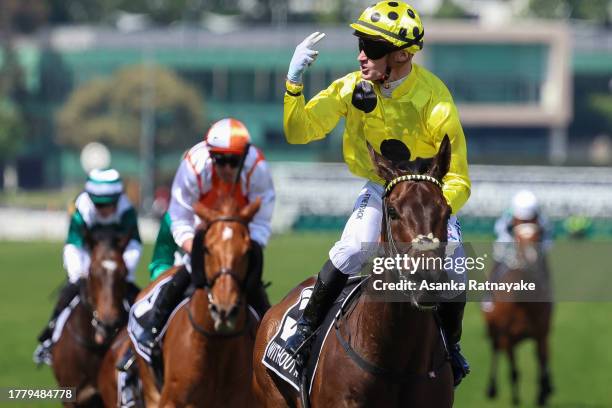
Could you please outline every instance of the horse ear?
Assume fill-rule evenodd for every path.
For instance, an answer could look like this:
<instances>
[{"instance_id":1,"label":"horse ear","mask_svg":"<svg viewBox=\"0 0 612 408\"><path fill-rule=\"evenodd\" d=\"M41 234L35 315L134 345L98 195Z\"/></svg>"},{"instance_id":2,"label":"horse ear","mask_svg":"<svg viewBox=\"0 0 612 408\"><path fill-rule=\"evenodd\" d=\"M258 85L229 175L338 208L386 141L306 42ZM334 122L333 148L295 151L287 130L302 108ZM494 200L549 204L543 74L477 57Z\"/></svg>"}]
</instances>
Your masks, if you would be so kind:
<instances>
[{"instance_id":1,"label":"horse ear","mask_svg":"<svg viewBox=\"0 0 612 408\"><path fill-rule=\"evenodd\" d=\"M133 230L131 230L126 233L118 236L116 242L116 248L122 253L124 252L128 245L131 240L133 234Z\"/></svg>"},{"instance_id":2,"label":"horse ear","mask_svg":"<svg viewBox=\"0 0 612 408\"><path fill-rule=\"evenodd\" d=\"M382 155L376 152L370 143L366 141L369 154L377 174L384 180L388 182L392 180L397 177L397 171L394 167L392 161L386 158Z\"/></svg>"},{"instance_id":3,"label":"horse ear","mask_svg":"<svg viewBox=\"0 0 612 408\"><path fill-rule=\"evenodd\" d=\"M434 157L431 165L427 173L441 182L443 178L449 170L451 157L451 146L449 137L446 134L443 139L437 154Z\"/></svg>"},{"instance_id":4,"label":"horse ear","mask_svg":"<svg viewBox=\"0 0 612 408\"><path fill-rule=\"evenodd\" d=\"M205 222L208 223L217 218L219 218L219 213L216 211L205 206L199 202L197 202L192 206L197 216Z\"/></svg>"},{"instance_id":5,"label":"horse ear","mask_svg":"<svg viewBox=\"0 0 612 408\"><path fill-rule=\"evenodd\" d=\"M250 222L258 211L259 211L261 205L262 199L261 197L257 197L253 202L249 204L245 207L240 210L239 217L245 221L246 222Z\"/></svg>"},{"instance_id":6,"label":"horse ear","mask_svg":"<svg viewBox=\"0 0 612 408\"><path fill-rule=\"evenodd\" d=\"M95 242L91 231L88 227L84 225L82 228L83 236L83 240L85 244L85 246L91 249L94 246Z\"/></svg>"}]
</instances>

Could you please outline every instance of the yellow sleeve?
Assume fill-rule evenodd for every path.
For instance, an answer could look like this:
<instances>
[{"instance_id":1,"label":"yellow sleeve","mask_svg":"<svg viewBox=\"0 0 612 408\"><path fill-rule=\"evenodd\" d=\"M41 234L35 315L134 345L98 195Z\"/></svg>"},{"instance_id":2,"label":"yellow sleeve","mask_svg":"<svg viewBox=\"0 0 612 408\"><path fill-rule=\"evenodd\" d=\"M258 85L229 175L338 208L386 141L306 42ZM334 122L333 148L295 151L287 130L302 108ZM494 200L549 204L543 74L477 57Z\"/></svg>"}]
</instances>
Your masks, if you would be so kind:
<instances>
[{"instance_id":1,"label":"yellow sleeve","mask_svg":"<svg viewBox=\"0 0 612 408\"><path fill-rule=\"evenodd\" d=\"M287 91L284 97L284 113L283 122L285 135L289 144L305 144L311 141L322 139L335 127L341 117L346 115L347 109L340 93L343 83L343 78L332 83L327 89L320 92L306 104L302 91L303 85L299 85L286 81Z\"/></svg>"},{"instance_id":2,"label":"yellow sleeve","mask_svg":"<svg viewBox=\"0 0 612 408\"><path fill-rule=\"evenodd\" d=\"M451 160L449 170L443 180L443 193L454 215L463 207L470 195L471 184L468 173L467 152L466 141L460 121L458 112L453 102L445 101L439 103L434 106L428 119L428 126L434 138L436 150L438 150L441 143L445 135L448 135L451 143Z\"/></svg>"}]
</instances>

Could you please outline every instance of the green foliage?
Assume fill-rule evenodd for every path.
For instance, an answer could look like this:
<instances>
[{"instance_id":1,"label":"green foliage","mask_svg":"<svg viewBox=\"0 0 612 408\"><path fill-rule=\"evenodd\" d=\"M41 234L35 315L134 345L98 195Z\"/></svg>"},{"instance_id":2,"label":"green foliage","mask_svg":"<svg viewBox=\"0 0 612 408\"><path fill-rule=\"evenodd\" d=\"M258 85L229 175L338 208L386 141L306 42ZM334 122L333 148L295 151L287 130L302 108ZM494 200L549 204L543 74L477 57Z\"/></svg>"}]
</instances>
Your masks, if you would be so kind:
<instances>
[{"instance_id":1,"label":"green foliage","mask_svg":"<svg viewBox=\"0 0 612 408\"><path fill-rule=\"evenodd\" d=\"M21 145L25 131L25 124L21 115L17 107L8 100L0 101L0 162L9 159L17 153Z\"/></svg>"},{"instance_id":2,"label":"green foliage","mask_svg":"<svg viewBox=\"0 0 612 408\"><path fill-rule=\"evenodd\" d=\"M589 99L589 104L591 108L600 114L608 123L608 127L612 128L612 94L592 94Z\"/></svg>"},{"instance_id":3,"label":"green foliage","mask_svg":"<svg viewBox=\"0 0 612 408\"><path fill-rule=\"evenodd\" d=\"M606 22L610 20L610 11L612 4L610 0L590 0L586 1L582 0L530 0L528 6L528 14L540 18L554 19L557 18L569 18L589 20L601 23Z\"/></svg>"},{"instance_id":4,"label":"green foliage","mask_svg":"<svg viewBox=\"0 0 612 408\"><path fill-rule=\"evenodd\" d=\"M456 4L451 0L444 0L435 14L435 17L441 19L450 19L467 18L468 14L463 8Z\"/></svg>"},{"instance_id":5,"label":"green foliage","mask_svg":"<svg viewBox=\"0 0 612 408\"><path fill-rule=\"evenodd\" d=\"M155 139L157 148L183 148L198 137L203 128L203 102L197 91L171 71L158 66L133 66L117 71L110 79L97 79L89 82L75 90L58 115L58 142L64 145L79 148L92 141L97 141L117 147L133 150L138 148L140 139L143 113L146 114L147 104L152 108L155 121Z\"/></svg>"}]
</instances>

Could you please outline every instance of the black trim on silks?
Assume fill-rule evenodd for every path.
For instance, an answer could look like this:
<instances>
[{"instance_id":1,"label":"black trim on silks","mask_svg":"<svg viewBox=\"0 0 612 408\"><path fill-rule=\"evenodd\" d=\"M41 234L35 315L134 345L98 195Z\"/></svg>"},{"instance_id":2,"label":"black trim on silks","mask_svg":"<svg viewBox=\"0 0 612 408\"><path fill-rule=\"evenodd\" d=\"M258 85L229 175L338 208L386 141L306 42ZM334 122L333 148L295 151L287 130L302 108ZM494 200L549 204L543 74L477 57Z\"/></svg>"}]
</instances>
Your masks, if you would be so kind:
<instances>
[{"instance_id":1,"label":"black trim on silks","mask_svg":"<svg viewBox=\"0 0 612 408\"><path fill-rule=\"evenodd\" d=\"M297 97L301 95L303 93L300 91L296 93L294 93L288 90L286 90L286 93L289 95L293 97Z\"/></svg>"},{"instance_id":2,"label":"black trim on silks","mask_svg":"<svg viewBox=\"0 0 612 408\"><path fill-rule=\"evenodd\" d=\"M363 80L355 85L352 96L352 105L356 108L366 113L372 112L375 108L377 104L377 97L372 85L372 84L367 81Z\"/></svg>"},{"instance_id":3,"label":"black trim on silks","mask_svg":"<svg viewBox=\"0 0 612 408\"><path fill-rule=\"evenodd\" d=\"M204 252L204 242L205 230L200 228L201 229L197 229L193 239L191 255L191 280L196 288L202 288L206 286L207 281L205 273Z\"/></svg>"},{"instance_id":4,"label":"black trim on silks","mask_svg":"<svg viewBox=\"0 0 612 408\"><path fill-rule=\"evenodd\" d=\"M404 36L404 37L390 31L381 28L373 24L368 23L364 21L357 21L355 24L363 26L370 29L381 33L398 40L408 43L397 49L407 48L413 45L419 45L422 49L422 40L424 36L424 29L422 32L418 31L418 27L413 27L417 30L413 30L414 39L409 38Z\"/></svg>"}]
</instances>

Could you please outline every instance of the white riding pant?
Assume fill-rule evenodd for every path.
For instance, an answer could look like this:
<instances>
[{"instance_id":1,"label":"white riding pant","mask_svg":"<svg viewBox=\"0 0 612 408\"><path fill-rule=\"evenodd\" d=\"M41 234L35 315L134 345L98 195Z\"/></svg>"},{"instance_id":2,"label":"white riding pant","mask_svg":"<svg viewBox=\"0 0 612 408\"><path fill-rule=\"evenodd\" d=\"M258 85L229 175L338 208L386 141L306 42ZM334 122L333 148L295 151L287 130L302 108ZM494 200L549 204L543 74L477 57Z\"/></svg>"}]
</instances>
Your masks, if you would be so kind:
<instances>
[{"instance_id":1,"label":"white riding pant","mask_svg":"<svg viewBox=\"0 0 612 408\"><path fill-rule=\"evenodd\" d=\"M346 224L341 237L329 251L329 257L334 266L345 274L352 275L359 272L370 256L370 252L363 249L362 244L379 243L381 231L381 225L383 214L382 205L384 190L382 185L369 181L364 186L358 196L354 206L353 211ZM448 222L447 236L448 242L462 242L462 235L460 226L456 216L452 215ZM465 256L463 249L461 245L454 250L453 258Z\"/></svg>"},{"instance_id":2,"label":"white riding pant","mask_svg":"<svg viewBox=\"0 0 612 408\"><path fill-rule=\"evenodd\" d=\"M63 263L68 275L68 278L71 283L75 283L80 279L88 276L91 261L89 252L83 248L78 247L72 244L65 244L63 252ZM135 282L135 271L142 252L142 244L135 240L131 240L127 246L123 253L123 259L128 271L127 281L131 282Z\"/></svg>"}]
</instances>

